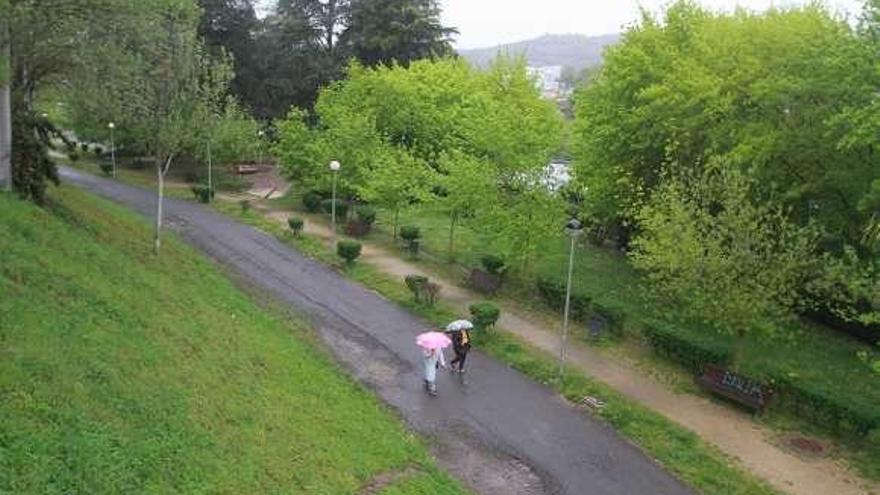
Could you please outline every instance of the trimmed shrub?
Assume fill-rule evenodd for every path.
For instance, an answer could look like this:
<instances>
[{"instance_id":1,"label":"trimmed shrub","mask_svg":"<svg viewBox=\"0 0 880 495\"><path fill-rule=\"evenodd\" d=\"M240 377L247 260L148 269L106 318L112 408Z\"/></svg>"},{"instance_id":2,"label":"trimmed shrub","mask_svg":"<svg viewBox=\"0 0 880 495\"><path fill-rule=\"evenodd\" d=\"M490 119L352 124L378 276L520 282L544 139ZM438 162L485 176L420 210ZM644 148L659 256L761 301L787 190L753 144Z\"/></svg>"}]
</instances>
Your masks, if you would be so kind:
<instances>
[{"instance_id":1,"label":"trimmed shrub","mask_svg":"<svg viewBox=\"0 0 880 495\"><path fill-rule=\"evenodd\" d=\"M99 166L101 170L105 175L110 176L112 175L113 171L113 164L110 162L101 162Z\"/></svg>"},{"instance_id":2,"label":"trimmed shrub","mask_svg":"<svg viewBox=\"0 0 880 495\"><path fill-rule=\"evenodd\" d=\"M294 236L298 237L302 231L304 226L304 220L300 218L296 217L292 217L288 219L288 224L290 228L293 232Z\"/></svg>"},{"instance_id":3,"label":"trimmed shrub","mask_svg":"<svg viewBox=\"0 0 880 495\"><path fill-rule=\"evenodd\" d=\"M95 155L100 156L102 155L104 150L103 149L101 146L95 146L93 149Z\"/></svg>"},{"instance_id":4,"label":"trimmed shrub","mask_svg":"<svg viewBox=\"0 0 880 495\"><path fill-rule=\"evenodd\" d=\"M349 207L348 203L342 199L336 198L336 217L337 221L341 218L346 218ZM323 211L328 214L332 214L333 206L333 199L323 199L320 204Z\"/></svg>"},{"instance_id":5,"label":"trimmed shrub","mask_svg":"<svg viewBox=\"0 0 880 495\"><path fill-rule=\"evenodd\" d=\"M251 208L251 204L249 200L242 200L239 202L242 212L245 213L249 212Z\"/></svg>"},{"instance_id":6,"label":"trimmed shrub","mask_svg":"<svg viewBox=\"0 0 880 495\"><path fill-rule=\"evenodd\" d=\"M430 305L434 305L437 297L441 289L440 285L430 281L428 277L416 274L411 274L404 278L405 284L412 293L416 302L422 302Z\"/></svg>"},{"instance_id":7,"label":"trimmed shrub","mask_svg":"<svg viewBox=\"0 0 880 495\"><path fill-rule=\"evenodd\" d=\"M358 221L363 224L368 226L372 226L376 219L377 213L375 209L370 206L364 205L356 208L356 213Z\"/></svg>"},{"instance_id":8,"label":"trimmed shrub","mask_svg":"<svg viewBox=\"0 0 880 495\"><path fill-rule=\"evenodd\" d=\"M361 254L362 246L359 242L347 240L342 240L337 243L337 254L344 260L346 264L351 265Z\"/></svg>"},{"instance_id":9,"label":"trimmed shrub","mask_svg":"<svg viewBox=\"0 0 880 495\"><path fill-rule=\"evenodd\" d=\"M490 302L481 302L470 305L469 309L472 321L477 328L486 329L494 326L500 317L500 309L494 304Z\"/></svg>"},{"instance_id":10,"label":"trimmed shrub","mask_svg":"<svg viewBox=\"0 0 880 495\"><path fill-rule=\"evenodd\" d=\"M802 418L807 419L823 428L851 438L862 439L873 430L880 428L880 411L870 400L858 402L848 401L838 393L840 384L833 383L801 382L798 377L776 372L768 374L770 380L777 392L777 398L786 408Z\"/></svg>"},{"instance_id":11,"label":"trimmed shrub","mask_svg":"<svg viewBox=\"0 0 880 495\"><path fill-rule=\"evenodd\" d=\"M319 212L321 208L321 204L324 199L323 195L316 191L309 191L304 194L302 199L302 203L305 210L310 213L315 213Z\"/></svg>"},{"instance_id":12,"label":"trimmed shrub","mask_svg":"<svg viewBox=\"0 0 880 495\"><path fill-rule=\"evenodd\" d=\"M89 147L88 143L81 143L80 146L82 152L86 153L89 151Z\"/></svg>"},{"instance_id":13,"label":"trimmed shrub","mask_svg":"<svg viewBox=\"0 0 880 495\"><path fill-rule=\"evenodd\" d=\"M79 160L80 156L77 152L73 151L75 152L70 152L68 156L71 161L72 162L76 162Z\"/></svg>"},{"instance_id":14,"label":"trimmed shrub","mask_svg":"<svg viewBox=\"0 0 880 495\"><path fill-rule=\"evenodd\" d=\"M482 256L481 263L486 272L493 275L500 276L503 274L506 268L506 262L500 256L490 254Z\"/></svg>"},{"instance_id":15,"label":"trimmed shrub","mask_svg":"<svg viewBox=\"0 0 880 495\"><path fill-rule=\"evenodd\" d=\"M685 337L682 332L665 323L657 321L645 322L643 333L656 352L685 367L696 374L701 374L706 364L713 364L721 366L727 366L731 363L732 357L729 342L725 342L723 337L712 332L708 332L704 338L698 339L694 336Z\"/></svg>"},{"instance_id":16,"label":"trimmed shrub","mask_svg":"<svg viewBox=\"0 0 880 495\"><path fill-rule=\"evenodd\" d=\"M564 311L566 288L565 282L559 280L543 277L538 277L536 284L539 293L544 301L553 309L559 311ZM570 297L570 315L572 319L584 322L588 320L593 310L592 301L590 297L584 294L573 291Z\"/></svg>"},{"instance_id":17,"label":"trimmed shrub","mask_svg":"<svg viewBox=\"0 0 880 495\"><path fill-rule=\"evenodd\" d=\"M206 185L202 184L192 185L191 190L198 201L202 203L208 203L212 200L214 196L214 192L211 188Z\"/></svg>"},{"instance_id":18,"label":"trimmed shrub","mask_svg":"<svg viewBox=\"0 0 880 495\"><path fill-rule=\"evenodd\" d=\"M412 256L417 256L419 252L421 234L419 226L409 225L406 226L402 226L399 233L400 237L406 242L408 250Z\"/></svg>"},{"instance_id":19,"label":"trimmed shrub","mask_svg":"<svg viewBox=\"0 0 880 495\"><path fill-rule=\"evenodd\" d=\"M405 241L409 242L420 239L421 235L420 228L417 226L411 225L401 226L399 234L401 238Z\"/></svg>"},{"instance_id":20,"label":"trimmed shrub","mask_svg":"<svg viewBox=\"0 0 880 495\"><path fill-rule=\"evenodd\" d=\"M429 281L428 277L416 274L413 274L405 276L404 280L407 287L412 293L416 301L420 301L422 287Z\"/></svg>"}]
</instances>

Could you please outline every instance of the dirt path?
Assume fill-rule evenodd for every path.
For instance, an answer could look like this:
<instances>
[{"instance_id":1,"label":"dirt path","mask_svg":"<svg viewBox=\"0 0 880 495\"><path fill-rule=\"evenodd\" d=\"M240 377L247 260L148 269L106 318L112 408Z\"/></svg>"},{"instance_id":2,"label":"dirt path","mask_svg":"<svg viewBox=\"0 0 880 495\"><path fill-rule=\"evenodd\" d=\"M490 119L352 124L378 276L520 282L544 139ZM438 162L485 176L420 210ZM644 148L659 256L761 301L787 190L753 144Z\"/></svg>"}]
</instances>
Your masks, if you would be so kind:
<instances>
[{"instance_id":1,"label":"dirt path","mask_svg":"<svg viewBox=\"0 0 880 495\"><path fill-rule=\"evenodd\" d=\"M691 430L740 462L748 469L781 491L795 495L865 495L880 492L880 484L867 482L840 462L832 459L807 459L785 450L776 443L774 431L751 420L747 414L694 395L677 393L638 370L593 347L574 341L568 352L569 362L591 376L609 385L626 396ZM361 260L371 264L387 274L402 280L405 275L417 273L428 276L442 286L440 298L466 316L469 304L484 297L463 288L443 276L406 261L375 243L364 242ZM502 310L499 326L544 350L554 353L558 352L559 338L557 332L562 323L550 324L520 315L510 304L500 303ZM306 222L306 232L328 243L332 242L331 230L321 223ZM276 211L257 205L267 216L286 225L289 212Z\"/></svg>"}]
</instances>

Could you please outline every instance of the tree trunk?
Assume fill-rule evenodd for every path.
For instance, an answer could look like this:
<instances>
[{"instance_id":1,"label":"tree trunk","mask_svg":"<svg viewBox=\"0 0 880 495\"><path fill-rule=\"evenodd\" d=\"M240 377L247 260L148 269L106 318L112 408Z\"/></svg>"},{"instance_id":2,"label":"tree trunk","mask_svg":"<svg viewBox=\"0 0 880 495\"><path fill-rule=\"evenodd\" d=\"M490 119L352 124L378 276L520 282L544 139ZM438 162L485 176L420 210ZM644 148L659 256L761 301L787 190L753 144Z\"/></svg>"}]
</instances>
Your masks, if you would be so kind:
<instances>
[{"instance_id":1,"label":"tree trunk","mask_svg":"<svg viewBox=\"0 0 880 495\"><path fill-rule=\"evenodd\" d=\"M163 165L160 154L156 157L157 175L157 208L154 243L154 254L158 256L161 245L161 231L163 223L164 184L164 179L175 155L170 154Z\"/></svg>"},{"instance_id":2,"label":"tree trunk","mask_svg":"<svg viewBox=\"0 0 880 495\"><path fill-rule=\"evenodd\" d=\"M0 74L5 74L7 79L0 81L0 191L12 191L12 170L11 166L12 146L12 127L11 116L12 112L10 95L11 91L11 69L10 48L7 41L0 49L0 61L3 65ZM8 38L8 30L0 34L0 38Z\"/></svg>"},{"instance_id":3,"label":"tree trunk","mask_svg":"<svg viewBox=\"0 0 880 495\"><path fill-rule=\"evenodd\" d=\"M160 251L161 243L161 232L163 221L164 180L164 174L161 160L157 156L156 168L157 166L157 209L155 225L154 246L154 254L158 256Z\"/></svg>"},{"instance_id":4,"label":"tree trunk","mask_svg":"<svg viewBox=\"0 0 880 495\"><path fill-rule=\"evenodd\" d=\"M395 206L395 211L393 225L393 238L396 242L397 238L398 225L399 213L399 206Z\"/></svg>"},{"instance_id":5,"label":"tree trunk","mask_svg":"<svg viewBox=\"0 0 880 495\"><path fill-rule=\"evenodd\" d=\"M454 260L454 230L456 225L457 219L457 213L452 213L451 217L449 234L448 249L448 254L450 261Z\"/></svg>"}]
</instances>

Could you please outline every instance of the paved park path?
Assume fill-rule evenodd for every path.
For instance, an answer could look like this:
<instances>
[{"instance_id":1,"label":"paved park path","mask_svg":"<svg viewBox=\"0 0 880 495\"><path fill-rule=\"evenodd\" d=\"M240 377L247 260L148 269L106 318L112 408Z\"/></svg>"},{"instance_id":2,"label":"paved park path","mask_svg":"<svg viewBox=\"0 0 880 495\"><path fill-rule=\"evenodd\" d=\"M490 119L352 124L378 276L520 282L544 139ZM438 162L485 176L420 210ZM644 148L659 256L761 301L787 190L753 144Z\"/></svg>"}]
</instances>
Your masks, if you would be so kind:
<instances>
[{"instance_id":1,"label":"paved park path","mask_svg":"<svg viewBox=\"0 0 880 495\"><path fill-rule=\"evenodd\" d=\"M330 269L301 255L267 234L188 201L166 200L167 224L185 240L227 268L231 274L270 299L285 302L301 314L307 315L335 355L357 378L376 391L415 430L431 439L433 451L441 465L479 494L680 495L693 493L649 458L600 421L588 417L546 388L476 351L467 383L448 373L439 373L440 398L429 398L422 390L418 353L413 337L430 325L366 289L348 281ZM62 167L60 172L65 181L125 205L147 217L154 214L155 200L153 192Z\"/></svg>"},{"instance_id":2,"label":"paved park path","mask_svg":"<svg viewBox=\"0 0 880 495\"><path fill-rule=\"evenodd\" d=\"M834 459L800 456L781 446L779 435L755 421L744 412L696 395L675 392L665 385L656 381L635 366L598 349L571 339L567 362L612 387L629 398L660 413L669 419L691 430L741 463L744 467L782 492L798 495L864 495L880 493L880 484L865 481L841 462ZM384 273L401 280L406 275L415 273L427 276L442 286L441 299L463 315L468 315L468 305L484 297L460 286L443 275L402 259L399 252L391 252L384 246L365 241L360 262L370 263ZM502 308L499 327L548 352L558 353L560 321L518 311L514 302L496 301ZM331 230L321 221L308 221L305 232L329 244L332 240ZM257 201L256 207L262 209L264 214L285 226L290 212L269 209Z\"/></svg>"}]
</instances>

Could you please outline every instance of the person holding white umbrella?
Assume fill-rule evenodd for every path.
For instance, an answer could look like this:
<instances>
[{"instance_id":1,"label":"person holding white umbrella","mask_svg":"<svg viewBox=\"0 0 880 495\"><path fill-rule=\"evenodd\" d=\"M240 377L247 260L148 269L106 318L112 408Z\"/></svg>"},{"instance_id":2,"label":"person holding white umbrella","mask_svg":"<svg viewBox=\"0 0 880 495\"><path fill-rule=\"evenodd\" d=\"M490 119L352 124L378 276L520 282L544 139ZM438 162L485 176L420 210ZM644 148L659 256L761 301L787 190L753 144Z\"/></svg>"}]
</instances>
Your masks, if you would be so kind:
<instances>
[{"instance_id":1,"label":"person holding white umbrella","mask_svg":"<svg viewBox=\"0 0 880 495\"><path fill-rule=\"evenodd\" d=\"M454 372L465 373L465 362L469 351L471 347L469 332L474 326L469 320L461 319L451 322L446 328L446 332L450 333L455 357L450 363L450 370ZM455 364L458 364L457 371Z\"/></svg>"}]
</instances>

